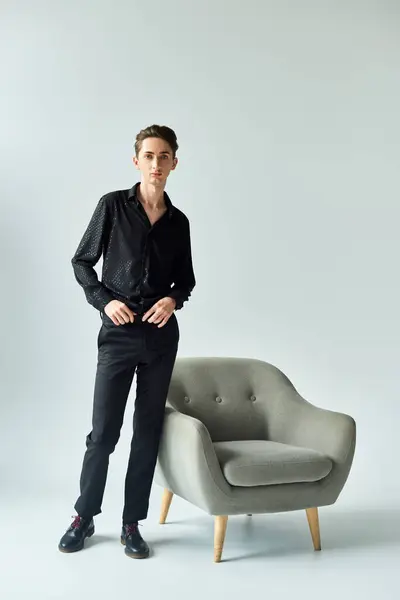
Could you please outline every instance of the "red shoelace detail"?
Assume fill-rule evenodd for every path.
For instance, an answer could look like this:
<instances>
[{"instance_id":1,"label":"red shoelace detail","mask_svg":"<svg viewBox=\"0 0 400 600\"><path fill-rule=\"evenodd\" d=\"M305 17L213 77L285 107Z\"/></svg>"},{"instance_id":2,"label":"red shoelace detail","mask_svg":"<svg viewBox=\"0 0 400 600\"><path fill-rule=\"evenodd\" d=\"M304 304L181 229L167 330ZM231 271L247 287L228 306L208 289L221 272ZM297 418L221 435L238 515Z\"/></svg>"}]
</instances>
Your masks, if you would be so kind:
<instances>
[{"instance_id":1,"label":"red shoelace detail","mask_svg":"<svg viewBox=\"0 0 400 600\"><path fill-rule=\"evenodd\" d=\"M133 524L129 524L125 525L125 531L127 536L128 536L133 533L136 533L138 530L138 524L134 523Z\"/></svg>"},{"instance_id":2,"label":"red shoelace detail","mask_svg":"<svg viewBox=\"0 0 400 600\"><path fill-rule=\"evenodd\" d=\"M81 518L78 514L77 516L71 518L74 518L74 520L71 525L72 528L77 528L81 526L82 522L82 516Z\"/></svg>"}]
</instances>

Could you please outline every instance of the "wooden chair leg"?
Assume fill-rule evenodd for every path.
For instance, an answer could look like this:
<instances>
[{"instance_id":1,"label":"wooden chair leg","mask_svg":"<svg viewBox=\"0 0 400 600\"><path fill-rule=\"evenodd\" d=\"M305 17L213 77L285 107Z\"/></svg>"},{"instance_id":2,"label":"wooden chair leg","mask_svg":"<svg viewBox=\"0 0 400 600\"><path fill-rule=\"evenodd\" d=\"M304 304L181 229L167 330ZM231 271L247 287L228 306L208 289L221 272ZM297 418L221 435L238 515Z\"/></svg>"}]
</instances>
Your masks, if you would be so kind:
<instances>
[{"instance_id":1,"label":"wooden chair leg","mask_svg":"<svg viewBox=\"0 0 400 600\"><path fill-rule=\"evenodd\" d=\"M318 508L310 508L305 510L306 512L308 521L313 543L315 551L320 551L321 549L320 531L319 524Z\"/></svg>"},{"instance_id":2,"label":"wooden chair leg","mask_svg":"<svg viewBox=\"0 0 400 600\"><path fill-rule=\"evenodd\" d=\"M166 520L172 500L173 496L173 493L167 489L164 489L163 495L162 498L162 502L160 518L160 524L165 524Z\"/></svg>"},{"instance_id":3,"label":"wooden chair leg","mask_svg":"<svg viewBox=\"0 0 400 600\"><path fill-rule=\"evenodd\" d=\"M221 559L224 543L226 532L228 520L228 516L215 516L214 543L214 562L219 563Z\"/></svg>"}]
</instances>

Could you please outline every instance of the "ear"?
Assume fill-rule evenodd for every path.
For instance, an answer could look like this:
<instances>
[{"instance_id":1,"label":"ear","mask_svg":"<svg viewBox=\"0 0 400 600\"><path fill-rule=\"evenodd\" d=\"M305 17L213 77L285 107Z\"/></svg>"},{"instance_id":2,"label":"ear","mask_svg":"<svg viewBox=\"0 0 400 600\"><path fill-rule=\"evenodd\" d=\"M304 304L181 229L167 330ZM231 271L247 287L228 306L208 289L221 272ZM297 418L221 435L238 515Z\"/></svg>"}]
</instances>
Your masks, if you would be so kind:
<instances>
[{"instance_id":1,"label":"ear","mask_svg":"<svg viewBox=\"0 0 400 600\"><path fill-rule=\"evenodd\" d=\"M133 163L136 168L136 169L140 170L139 167L138 159L137 158L135 154L132 158L132 161Z\"/></svg>"},{"instance_id":2,"label":"ear","mask_svg":"<svg viewBox=\"0 0 400 600\"><path fill-rule=\"evenodd\" d=\"M176 156L173 161L173 165L171 169L171 170L175 170L176 167L178 163L178 159Z\"/></svg>"}]
</instances>

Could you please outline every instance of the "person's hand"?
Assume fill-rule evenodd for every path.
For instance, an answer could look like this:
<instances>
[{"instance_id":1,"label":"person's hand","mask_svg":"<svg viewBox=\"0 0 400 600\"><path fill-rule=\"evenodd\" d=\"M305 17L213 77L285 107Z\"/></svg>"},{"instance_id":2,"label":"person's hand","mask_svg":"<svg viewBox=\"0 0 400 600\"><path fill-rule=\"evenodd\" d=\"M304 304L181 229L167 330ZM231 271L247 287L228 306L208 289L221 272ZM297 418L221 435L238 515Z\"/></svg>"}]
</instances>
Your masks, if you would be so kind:
<instances>
[{"instance_id":1,"label":"person's hand","mask_svg":"<svg viewBox=\"0 0 400 600\"><path fill-rule=\"evenodd\" d=\"M129 322L133 323L135 314L132 310L127 307L124 303L117 300L113 300L105 306L104 311L117 327L121 324L129 323Z\"/></svg>"},{"instance_id":2,"label":"person's hand","mask_svg":"<svg viewBox=\"0 0 400 600\"><path fill-rule=\"evenodd\" d=\"M153 323L158 324L159 328L164 326L168 321L174 311L176 306L176 300L170 297L165 297L160 300L149 309L144 315L142 320L144 321L148 320L149 323Z\"/></svg>"}]
</instances>

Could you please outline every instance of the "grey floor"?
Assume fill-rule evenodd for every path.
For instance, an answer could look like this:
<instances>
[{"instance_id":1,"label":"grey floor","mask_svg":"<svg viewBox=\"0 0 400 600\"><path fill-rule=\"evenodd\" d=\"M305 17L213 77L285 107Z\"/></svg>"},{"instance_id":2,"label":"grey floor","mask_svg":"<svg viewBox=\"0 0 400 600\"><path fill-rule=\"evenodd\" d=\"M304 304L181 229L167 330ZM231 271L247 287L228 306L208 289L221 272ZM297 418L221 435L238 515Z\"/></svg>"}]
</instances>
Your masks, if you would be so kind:
<instances>
[{"instance_id":1,"label":"grey floor","mask_svg":"<svg viewBox=\"0 0 400 600\"><path fill-rule=\"evenodd\" d=\"M113 487L107 491L102 514L96 518L96 534L87 542L84 550L72 555L61 554L57 549L58 540L69 523L73 512L62 494L46 489L31 492L29 496L9 494L1 497L1 502L0 599L5 600L32 598L44 600L94 598L190 598L240 598L250 594L264 598L329 599L399 599L400 531L400 510L388 507L374 508L354 504L345 498L334 506L320 509L322 552L314 553L305 513L299 513L231 517L229 521L222 563L213 563L213 519L181 499L174 498L166 526L158 525L159 509L162 491L156 484L152 491L150 512L140 531L152 548L151 559L137 561L126 557L119 542L120 520L119 495Z\"/></svg>"}]
</instances>

